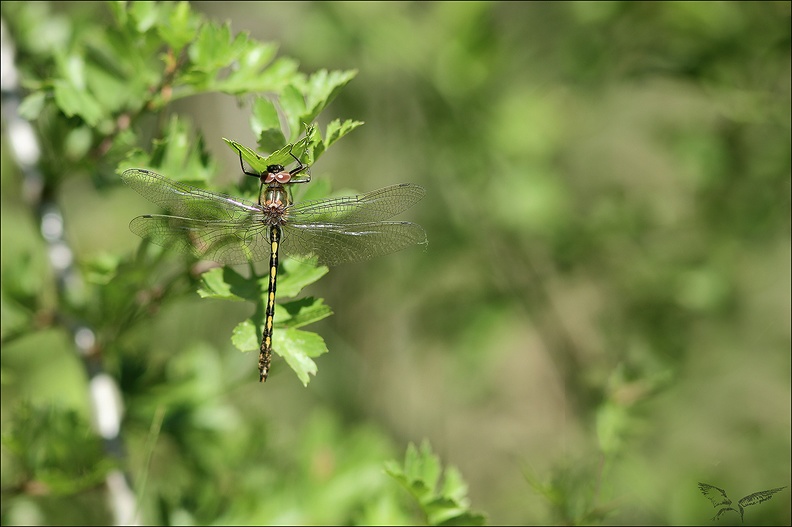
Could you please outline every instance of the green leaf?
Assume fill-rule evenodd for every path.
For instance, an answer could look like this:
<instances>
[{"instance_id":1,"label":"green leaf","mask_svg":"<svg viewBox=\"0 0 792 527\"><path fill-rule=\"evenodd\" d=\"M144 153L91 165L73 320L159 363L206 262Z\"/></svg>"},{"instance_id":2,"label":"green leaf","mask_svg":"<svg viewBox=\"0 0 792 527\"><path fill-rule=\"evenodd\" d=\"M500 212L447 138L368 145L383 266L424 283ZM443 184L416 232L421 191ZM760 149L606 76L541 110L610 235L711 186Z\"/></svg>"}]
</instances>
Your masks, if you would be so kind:
<instances>
[{"instance_id":1,"label":"green leaf","mask_svg":"<svg viewBox=\"0 0 792 527\"><path fill-rule=\"evenodd\" d=\"M186 123L175 114L169 122L166 128L164 138L154 141L154 147L149 157L139 151L120 164L118 170L122 171L128 168L150 168L159 172L170 179L203 186L216 171L216 161L207 154L201 135L193 141L194 134Z\"/></svg>"},{"instance_id":2,"label":"green leaf","mask_svg":"<svg viewBox=\"0 0 792 527\"><path fill-rule=\"evenodd\" d=\"M309 375L315 375L318 369L311 357L317 357L328 351L323 339L315 333L290 328L285 330L276 330L273 335L273 351L285 359L288 364L295 372L302 383L306 386L310 380Z\"/></svg>"},{"instance_id":3,"label":"green leaf","mask_svg":"<svg viewBox=\"0 0 792 527\"><path fill-rule=\"evenodd\" d=\"M188 53L194 69L206 72L214 72L228 65L235 57L236 53L247 41L247 36L241 33L232 41L230 22L223 25L219 25L212 23L203 24L195 40L189 48Z\"/></svg>"},{"instance_id":4,"label":"green leaf","mask_svg":"<svg viewBox=\"0 0 792 527\"><path fill-rule=\"evenodd\" d=\"M222 138L237 154L241 153L243 159L255 172L264 173L269 165L278 164L286 166L295 162L290 153L290 152L299 158L303 155L309 143L309 136L307 136L293 144L288 144L272 153L268 157L263 157L253 150L235 141L226 138Z\"/></svg>"},{"instance_id":5,"label":"green leaf","mask_svg":"<svg viewBox=\"0 0 792 527\"><path fill-rule=\"evenodd\" d=\"M278 355L284 358L305 386L309 381L309 374L315 375L318 369L311 357L316 357L328 351L323 339L315 333L299 330L294 327L282 328L277 324L273 333L273 351ZM242 352L259 351L263 327L256 324L251 320L247 319L236 326L232 334L232 344ZM319 300L312 303L315 307L308 310L314 314L325 308L329 315L329 309ZM298 313L294 320L298 320L298 325L303 325L298 319L304 315ZM278 320L279 316L277 312L274 319Z\"/></svg>"},{"instance_id":6,"label":"green leaf","mask_svg":"<svg viewBox=\"0 0 792 527\"><path fill-rule=\"evenodd\" d=\"M100 439L89 424L77 411L60 406L56 403L38 407L23 401L4 411L9 413L3 435L3 450L23 468L29 480L37 482L52 495L72 496L100 485L106 474L112 467L112 461L104 456Z\"/></svg>"},{"instance_id":7,"label":"green leaf","mask_svg":"<svg viewBox=\"0 0 792 527\"><path fill-rule=\"evenodd\" d=\"M299 261L292 259L287 259L282 262L282 271L279 275L278 284L278 294L287 297L294 297L298 295L303 288L317 281L323 276L327 274L330 270L325 266L315 266L316 260Z\"/></svg>"},{"instance_id":8,"label":"green leaf","mask_svg":"<svg viewBox=\"0 0 792 527\"><path fill-rule=\"evenodd\" d=\"M128 12L129 16L135 23L135 27L138 32L144 33L156 25L159 16L160 4L153 2L134 2L129 5Z\"/></svg>"},{"instance_id":9,"label":"green leaf","mask_svg":"<svg viewBox=\"0 0 792 527\"><path fill-rule=\"evenodd\" d=\"M286 142L286 140L280 128L280 121L276 107L269 99L260 97L254 102L250 122L251 128L258 139L258 144L264 149L270 151L277 149Z\"/></svg>"},{"instance_id":10,"label":"green leaf","mask_svg":"<svg viewBox=\"0 0 792 527\"><path fill-rule=\"evenodd\" d=\"M261 338L259 331L255 323L251 319L247 319L237 325L232 332L232 336L231 340L233 345L242 352L247 352L259 349Z\"/></svg>"},{"instance_id":11,"label":"green leaf","mask_svg":"<svg viewBox=\"0 0 792 527\"><path fill-rule=\"evenodd\" d=\"M162 15L163 22L157 25L157 35L170 46L176 55L188 44L192 41L196 33L202 22L202 17L191 10L188 2L183 1L176 4L160 4L160 6L167 11Z\"/></svg>"},{"instance_id":12,"label":"green leaf","mask_svg":"<svg viewBox=\"0 0 792 527\"><path fill-rule=\"evenodd\" d=\"M208 270L201 275L201 285L196 292L203 298L210 298L230 300L234 301L253 300L255 301L259 295L258 287L253 283L229 267L219 267Z\"/></svg>"},{"instance_id":13,"label":"green leaf","mask_svg":"<svg viewBox=\"0 0 792 527\"><path fill-rule=\"evenodd\" d=\"M332 120L326 128L324 143L325 149L358 127L364 124L362 121L359 121L348 119L341 123L339 119Z\"/></svg>"},{"instance_id":14,"label":"green leaf","mask_svg":"<svg viewBox=\"0 0 792 527\"><path fill-rule=\"evenodd\" d=\"M277 51L277 45L269 43L250 42L246 49L242 50L236 58L235 68L223 79L215 78L211 86L214 90L232 94L248 94L252 92L278 92L297 75L297 63L290 59L278 59L268 67L263 68L273 60Z\"/></svg>"},{"instance_id":15,"label":"green leaf","mask_svg":"<svg viewBox=\"0 0 792 527\"><path fill-rule=\"evenodd\" d=\"M298 72L299 63L293 59L285 57L280 57L273 62L270 66L250 80L245 91L254 91L258 92L267 91L281 92L284 87L290 83L302 77L302 74Z\"/></svg>"},{"instance_id":16,"label":"green leaf","mask_svg":"<svg viewBox=\"0 0 792 527\"><path fill-rule=\"evenodd\" d=\"M46 99L46 93L42 91L38 91L32 93L24 98L21 102L18 111L21 116L27 120L32 121L37 119L45 105Z\"/></svg>"},{"instance_id":17,"label":"green leaf","mask_svg":"<svg viewBox=\"0 0 792 527\"><path fill-rule=\"evenodd\" d=\"M305 121L312 122L321 111L335 98L342 88L352 80L357 74L357 70L337 71L333 71L329 72L323 69L316 72L310 76L307 83L306 98L306 107L309 112L300 116Z\"/></svg>"},{"instance_id":18,"label":"green leaf","mask_svg":"<svg viewBox=\"0 0 792 527\"><path fill-rule=\"evenodd\" d=\"M86 82L89 92L93 94L97 101L104 111L108 115L121 111L130 105L130 87L124 78L119 77L116 72L110 72L105 69L99 67L93 63L89 63L86 67Z\"/></svg>"},{"instance_id":19,"label":"green leaf","mask_svg":"<svg viewBox=\"0 0 792 527\"><path fill-rule=\"evenodd\" d=\"M79 116L90 126L96 126L103 116L102 108L94 98L84 89L79 89L63 80L54 80L54 96L56 104L67 117Z\"/></svg>"},{"instance_id":20,"label":"green leaf","mask_svg":"<svg viewBox=\"0 0 792 527\"><path fill-rule=\"evenodd\" d=\"M480 513L469 510L466 497L467 487L456 467L447 467L444 474L444 480L441 488L437 489L442 469L439 458L433 454L429 442L425 440L418 451L412 442L407 446L403 468L394 460L385 463L385 471L415 497L430 525L482 525L486 523L486 517Z\"/></svg>"},{"instance_id":21,"label":"green leaf","mask_svg":"<svg viewBox=\"0 0 792 527\"><path fill-rule=\"evenodd\" d=\"M301 132L301 123L313 121L304 119L303 116L307 114L306 109L305 98L295 85L291 84L284 88L279 99L280 104L285 114L290 136L293 140Z\"/></svg>"},{"instance_id":22,"label":"green leaf","mask_svg":"<svg viewBox=\"0 0 792 527\"><path fill-rule=\"evenodd\" d=\"M284 303L280 307L287 313L284 315L277 313L275 317L275 327L283 327L296 328L311 324L332 315L333 313L329 306L325 305L323 299L316 299L312 297L305 298Z\"/></svg>"}]
</instances>

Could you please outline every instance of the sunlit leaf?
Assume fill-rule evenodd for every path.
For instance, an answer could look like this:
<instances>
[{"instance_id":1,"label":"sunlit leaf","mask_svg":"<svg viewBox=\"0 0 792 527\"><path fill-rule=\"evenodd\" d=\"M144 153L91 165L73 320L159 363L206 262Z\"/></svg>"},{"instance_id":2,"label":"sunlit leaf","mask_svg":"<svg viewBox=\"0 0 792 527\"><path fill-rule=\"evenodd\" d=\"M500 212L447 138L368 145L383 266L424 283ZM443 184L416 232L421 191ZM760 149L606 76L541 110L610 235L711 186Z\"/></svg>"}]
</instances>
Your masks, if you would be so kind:
<instances>
[{"instance_id":1,"label":"sunlit leaf","mask_svg":"<svg viewBox=\"0 0 792 527\"><path fill-rule=\"evenodd\" d=\"M315 375L317 371L316 363L312 359L328 351L323 339L317 334L296 329L290 328L285 330L275 331L273 335L273 351L285 359L301 381L306 387L310 379L310 375Z\"/></svg>"}]
</instances>

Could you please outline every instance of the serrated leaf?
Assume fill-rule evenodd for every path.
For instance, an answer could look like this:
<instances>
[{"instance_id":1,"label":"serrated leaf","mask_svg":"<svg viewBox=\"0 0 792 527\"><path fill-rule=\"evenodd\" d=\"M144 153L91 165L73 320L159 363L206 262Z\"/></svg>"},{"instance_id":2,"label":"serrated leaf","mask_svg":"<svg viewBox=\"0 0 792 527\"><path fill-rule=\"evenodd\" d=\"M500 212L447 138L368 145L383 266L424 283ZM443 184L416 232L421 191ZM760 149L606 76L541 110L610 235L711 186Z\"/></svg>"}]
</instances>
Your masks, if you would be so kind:
<instances>
[{"instance_id":1,"label":"serrated leaf","mask_svg":"<svg viewBox=\"0 0 792 527\"><path fill-rule=\"evenodd\" d=\"M219 268L220 267L208 270L201 275L201 285L196 292L203 298L210 298L230 300L234 301L251 300L257 300L259 293L257 285L236 272L232 269L227 267Z\"/></svg>"},{"instance_id":2,"label":"serrated leaf","mask_svg":"<svg viewBox=\"0 0 792 527\"><path fill-rule=\"evenodd\" d=\"M234 53L235 48L242 46L247 39L246 35L238 34L236 39L232 42L230 25L227 21L224 25L209 23L202 25L194 42L190 45L188 53L194 69L206 72L213 72L225 66L235 58Z\"/></svg>"},{"instance_id":3,"label":"serrated leaf","mask_svg":"<svg viewBox=\"0 0 792 527\"><path fill-rule=\"evenodd\" d=\"M90 126L96 126L103 116L102 108L94 98L85 90L79 89L63 80L56 80L53 82L54 88L54 97L57 105L67 117L79 116Z\"/></svg>"},{"instance_id":4,"label":"serrated leaf","mask_svg":"<svg viewBox=\"0 0 792 527\"><path fill-rule=\"evenodd\" d=\"M385 471L414 496L418 502L430 525L483 525L487 520L482 514L470 511L465 495L467 487L457 469L449 466L445 471L442 489L437 489L441 468L439 458L432 452L430 444L425 440L418 450L413 443L408 443L403 468L394 461L385 462Z\"/></svg>"},{"instance_id":5,"label":"serrated leaf","mask_svg":"<svg viewBox=\"0 0 792 527\"><path fill-rule=\"evenodd\" d=\"M156 2L133 2L128 9L129 16L134 20L136 30L141 33L144 33L153 27L158 20L160 7Z\"/></svg>"},{"instance_id":6,"label":"serrated leaf","mask_svg":"<svg viewBox=\"0 0 792 527\"><path fill-rule=\"evenodd\" d=\"M231 343L238 349L243 352L247 352L259 349L261 339L257 326L249 319L247 319L237 325L232 332Z\"/></svg>"},{"instance_id":7,"label":"serrated leaf","mask_svg":"<svg viewBox=\"0 0 792 527\"><path fill-rule=\"evenodd\" d=\"M264 150L271 151L280 147L286 140L284 135L280 128L269 128L271 129L262 130L257 134L256 139L258 145Z\"/></svg>"},{"instance_id":8,"label":"serrated leaf","mask_svg":"<svg viewBox=\"0 0 792 527\"><path fill-rule=\"evenodd\" d=\"M262 173L266 170L268 165L267 160L268 159L261 156L253 150L235 141L223 137L222 139L234 150L237 155L241 154L242 158L254 171Z\"/></svg>"},{"instance_id":9,"label":"serrated leaf","mask_svg":"<svg viewBox=\"0 0 792 527\"><path fill-rule=\"evenodd\" d=\"M315 266L315 259L307 261L300 261L292 259L285 259L282 264L283 271L280 273L278 283L278 294L287 297L294 297L298 295L303 288L317 281L323 276L327 274L330 270L325 266Z\"/></svg>"},{"instance_id":10,"label":"serrated leaf","mask_svg":"<svg viewBox=\"0 0 792 527\"><path fill-rule=\"evenodd\" d=\"M301 122L310 121L302 118L307 113L306 108L305 99L303 95L293 83L284 88L280 96L279 101L285 115L290 135L292 139L297 137L301 130Z\"/></svg>"},{"instance_id":11,"label":"serrated leaf","mask_svg":"<svg viewBox=\"0 0 792 527\"><path fill-rule=\"evenodd\" d=\"M235 67L224 79L215 78L211 86L213 90L231 94L244 94L254 92L277 92L297 74L297 67L296 62L288 60L278 60L265 68L273 59L277 50L277 45L270 43L260 43L251 41L235 56Z\"/></svg>"},{"instance_id":12,"label":"serrated leaf","mask_svg":"<svg viewBox=\"0 0 792 527\"><path fill-rule=\"evenodd\" d=\"M320 112L335 98L342 88L352 80L357 74L356 70L339 71L335 70L329 72L323 69L316 72L308 78L307 87L305 95L307 112L301 114L301 118L306 121L313 121Z\"/></svg>"},{"instance_id":13,"label":"serrated leaf","mask_svg":"<svg viewBox=\"0 0 792 527\"><path fill-rule=\"evenodd\" d=\"M414 449L411 456L407 460L405 464L406 473L414 479L420 480L425 483L427 487L434 489L438 484L441 473L441 466L439 458L432 451L428 441L421 442L420 453Z\"/></svg>"},{"instance_id":14,"label":"serrated leaf","mask_svg":"<svg viewBox=\"0 0 792 527\"><path fill-rule=\"evenodd\" d=\"M364 124L363 122L349 119L341 123L339 119L335 119L329 123L326 129L324 143L326 149L335 142L349 133L358 127Z\"/></svg>"},{"instance_id":15,"label":"serrated leaf","mask_svg":"<svg viewBox=\"0 0 792 527\"><path fill-rule=\"evenodd\" d=\"M253 150L233 140L222 138L239 156L240 151L243 159L254 171L261 173L265 172L268 166L274 164L278 164L286 166L295 162L290 153L290 152L299 158L302 156L309 142L308 136L293 144L288 144L272 153L268 157L263 157Z\"/></svg>"},{"instance_id":16,"label":"serrated leaf","mask_svg":"<svg viewBox=\"0 0 792 527\"><path fill-rule=\"evenodd\" d=\"M285 143L285 138L280 128L280 121L277 110L273 102L265 98L261 97L256 99L253 105L250 121L251 128L258 139L259 144L263 149L271 151L278 148Z\"/></svg>"},{"instance_id":17,"label":"serrated leaf","mask_svg":"<svg viewBox=\"0 0 792 527\"><path fill-rule=\"evenodd\" d=\"M458 504L455 500L441 496L439 496L424 504L424 509L429 519L429 523L433 525L441 525L465 513L466 508Z\"/></svg>"},{"instance_id":18,"label":"serrated leaf","mask_svg":"<svg viewBox=\"0 0 792 527\"><path fill-rule=\"evenodd\" d=\"M456 500L463 500L467 494L468 488L459 471L455 466L447 466L444 472L443 483L441 491L441 494Z\"/></svg>"},{"instance_id":19,"label":"serrated leaf","mask_svg":"<svg viewBox=\"0 0 792 527\"><path fill-rule=\"evenodd\" d=\"M281 325L296 328L311 324L332 315L333 313L329 306L325 305L323 299L318 299L311 297L305 298L281 304L281 307L285 310L288 315L281 318ZM275 326L278 327L278 318L276 313Z\"/></svg>"},{"instance_id":20,"label":"serrated leaf","mask_svg":"<svg viewBox=\"0 0 792 527\"><path fill-rule=\"evenodd\" d=\"M183 1L176 4L159 4L162 8L168 10L162 15L163 22L157 25L157 33L161 39L168 44L176 55L188 44L192 41L202 21L200 16L194 13L190 7L188 2Z\"/></svg>"},{"instance_id":21,"label":"serrated leaf","mask_svg":"<svg viewBox=\"0 0 792 527\"><path fill-rule=\"evenodd\" d=\"M130 102L130 87L126 80L91 63L86 66L86 82L89 92L95 96L96 100L101 106L106 114L111 114L119 111L128 106Z\"/></svg>"},{"instance_id":22,"label":"serrated leaf","mask_svg":"<svg viewBox=\"0 0 792 527\"><path fill-rule=\"evenodd\" d=\"M254 92L268 92L279 93L289 84L297 81L303 76L298 71L299 64L291 58L278 58L260 72L256 72L253 68L244 71L240 70L231 72L225 79L215 79L210 86L212 90L238 95ZM251 47L248 53L253 53L255 48ZM273 45L272 50L273 56L276 49ZM247 52L242 51L242 57Z\"/></svg>"},{"instance_id":23,"label":"serrated leaf","mask_svg":"<svg viewBox=\"0 0 792 527\"><path fill-rule=\"evenodd\" d=\"M288 364L295 372L305 387L310 380L310 375L315 375L318 369L311 357L316 357L328 351L323 339L315 333L290 328L285 330L275 331L273 335L273 351L285 359Z\"/></svg>"},{"instance_id":24,"label":"serrated leaf","mask_svg":"<svg viewBox=\"0 0 792 527\"><path fill-rule=\"evenodd\" d=\"M198 135L197 139L192 139L195 135L185 121L174 115L168 124L163 138L155 141L150 161L152 167L170 179L195 184L205 184L216 171L216 162L208 154L205 149L202 136Z\"/></svg>"}]
</instances>

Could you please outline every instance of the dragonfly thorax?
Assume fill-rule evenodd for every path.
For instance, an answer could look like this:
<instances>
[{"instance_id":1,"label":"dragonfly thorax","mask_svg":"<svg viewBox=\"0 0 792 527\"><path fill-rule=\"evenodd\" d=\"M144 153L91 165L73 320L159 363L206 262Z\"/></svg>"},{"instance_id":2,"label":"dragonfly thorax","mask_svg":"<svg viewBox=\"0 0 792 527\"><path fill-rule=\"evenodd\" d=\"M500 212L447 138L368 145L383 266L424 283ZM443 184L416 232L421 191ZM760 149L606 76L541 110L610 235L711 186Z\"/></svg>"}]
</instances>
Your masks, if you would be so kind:
<instances>
[{"instance_id":1,"label":"dragonfly thorax","mask_svg":"<svg viewBox=\"0 0 792 527\"><path fill-rule=\"evenodd\" d=\"M269 225L281 225L285 224L289 205L291 205L291 199L288 190L277 182L272 182L264 191L261 207L265 217L265 223Z\"/></svg>"}]
</instances>

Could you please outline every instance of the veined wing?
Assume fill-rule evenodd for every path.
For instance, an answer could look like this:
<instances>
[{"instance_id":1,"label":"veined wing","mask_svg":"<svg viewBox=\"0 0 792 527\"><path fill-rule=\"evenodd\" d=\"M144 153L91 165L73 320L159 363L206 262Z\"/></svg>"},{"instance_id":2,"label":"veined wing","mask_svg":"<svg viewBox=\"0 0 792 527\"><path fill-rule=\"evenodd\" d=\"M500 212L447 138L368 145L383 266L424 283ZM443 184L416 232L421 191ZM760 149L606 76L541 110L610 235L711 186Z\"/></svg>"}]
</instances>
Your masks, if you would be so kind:
<instances>
[{"instance_id":1,"label":"veined wing","mask_svg":"<svg viewBox=\"0 0 792 527\"><path fill-rule=\"evenodd\" d=\"M121 178L128 185L149 200L163 207L166 211L175 216L205 220L240 221L250 214L261 210L257 204L246 200L218 193L214 193L185 184L173 181L157 173L141 169L129 169L122 173Z\"/></svg>"},{"instance_id":2,"label":"veined wing","mask_svg":"<svg viewBox=\"0 0 792 527\"><path fill-rule=\"evenodd\" d=\"M422 199L426 192L424 188L417 185L404 183L390 186L361 195L332 199L326 199L303 202L290 207L288 211L288 221L293 224L306 224L310 223L327 224L354 224L372 222L387 219L405 210Z\"/></svg>"},{"instance_id":3,"label":"veined wing","mask_svg":"<svg viewBox=\"0 0 792 527\"><path fill-rule=\"evenodd\" d=\"M413 245L427 243L426 233L420 225L409 222L366 222L348 225L333 223L304 225L287 223L283 228L283 236L281 247L285 254L302 258L312 255L317 255L319 264L331 266L347 262L362 261L401 250Z\"/></svg>"},{"instance_id":4,"label":"veined wing","mask_svg":"<svg viewBox=\"0 0 792 527\"><path fill-rule=\"evenodd\" d=\"M130 224L130 229L139 236L150 239L155 244L193 255L199 258L226 264L239 264L268 258L270 254L270 244L267 238L267 226L256 219L255 213L246 218L234 221L208 220L165 215L145 215L134 218Z\"/></svg>"}]
</instances>

